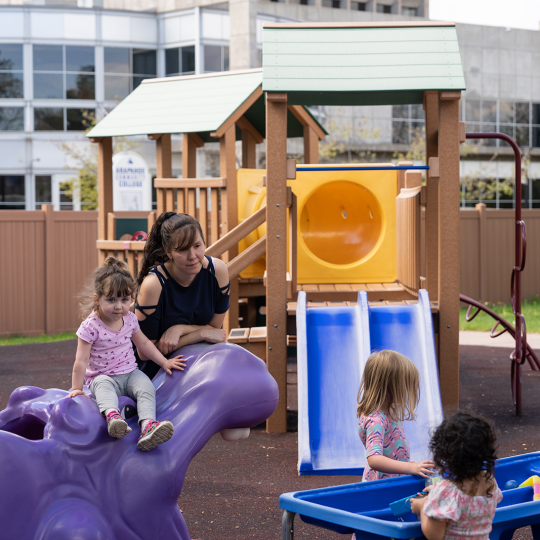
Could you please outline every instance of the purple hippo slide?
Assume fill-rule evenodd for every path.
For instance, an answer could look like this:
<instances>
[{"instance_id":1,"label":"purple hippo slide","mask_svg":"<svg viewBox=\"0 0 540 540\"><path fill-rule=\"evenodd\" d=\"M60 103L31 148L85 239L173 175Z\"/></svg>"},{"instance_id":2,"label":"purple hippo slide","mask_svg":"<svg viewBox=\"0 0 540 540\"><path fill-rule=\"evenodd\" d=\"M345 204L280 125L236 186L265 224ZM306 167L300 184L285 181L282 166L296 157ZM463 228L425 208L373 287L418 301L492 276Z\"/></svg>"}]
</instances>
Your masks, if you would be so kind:
<instances>
[{"instance_id":1,"label":"purple hippo slide","mask_svg":"<svg viewBox=\"0 0 540 540\"><path fill-rule=\"evenodd\" d=\"M216 345L196 344L181 349L188 364L184 372L176 371L170 376L161 370L155 378L158 420L171 420L176 430L171 440L148 453L139 451L136 446L139 430L134 402L128 398L120 398L120 407L133 431L122 439L113 439L108 435L105 421L94 401L82 395L69 400L67 391L56 389L44 390L34 387L21 387L12 393L6 409L0 413L0 537L9 540L188 540L190 536L177 504L189 463L213 435L224 430L254 427L272 414L278 404L278 386L261 360L237 345L225 343Z\"/></svg>"}]
</instances>

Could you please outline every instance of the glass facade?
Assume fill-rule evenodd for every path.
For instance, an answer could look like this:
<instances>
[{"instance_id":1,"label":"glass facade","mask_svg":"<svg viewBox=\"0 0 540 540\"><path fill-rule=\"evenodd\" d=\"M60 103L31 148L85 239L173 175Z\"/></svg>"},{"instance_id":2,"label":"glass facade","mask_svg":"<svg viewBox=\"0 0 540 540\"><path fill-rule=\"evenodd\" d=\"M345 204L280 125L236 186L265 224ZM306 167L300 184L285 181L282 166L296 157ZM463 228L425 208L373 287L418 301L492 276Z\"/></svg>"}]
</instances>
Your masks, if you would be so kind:
<instances>
[{"instance_id":1,"label":"glass facade","mask_svg":"<svg viewBox=\"0 0 540 540\"><path fill-rule=\"evenodd\" d=\"M85 131L90 125L91 120L95 117L95 109L61 108L63 107L34 107L34 131Z\"/></svg>"},{"instance_id":2,"label":"glass facade","mask_svg":"<svg viewBox=\"0 0 540 540\"><path fill-rule=\"evenodd\" d=\"M139 86L143 79L154 78L157 76L157 59L155 50L136 49L111 47L104 47L104 94L105 100L120 101L126 97L132 91Z\"/></svg>"},{"instance_id":3,"label":"glass facade","mask_svg":"<svg viewBox=\"0 0 540 540\"><path fill-rule=\"evenodd\" d=\"M167 49L165 51L165 66L166 76L192 75L195 74L195 48L194 44L189 46Z\"/></svg>"},{"instance_id":4,"label":"glass facade","mask_svg":"<svg viewBox=\"0 0 540 540\"><path fill-rule=\"evenodd\" d=\"M25 177L21 175L0 175L0 209L14 209L25 210Z\"/></svg>"},{"instance_id":5,"label":"glass facade","mask_svg":"<svg viewBox=\"0 0 540 540\"><path fill-rule=\"evenodd\" d=\"M33 45L33 75L34 99L95 99L95 58L94 47L78 46L46 45Z\"/></svg>"},{"instance_id":6,"label":"glass facade","mask_svg":"<svg viewBox=\"0 0 540 540\"><path fill-rule=\"evenodd\" d=\"M204 45L204 69L205 73L213 72L228 71L229 69L229 46Z\"/></svg>"},{"instance_id":7,"label":"glass facade","mask_svg":"<svg viewBox=\"0 0 540 540\"><path fill-rule=\"evenodd\" d=\"M19 44L12 44L0 43L0 98L23 98L24 83L23 82L23 46Z\"/></svg>"}]
</instances>

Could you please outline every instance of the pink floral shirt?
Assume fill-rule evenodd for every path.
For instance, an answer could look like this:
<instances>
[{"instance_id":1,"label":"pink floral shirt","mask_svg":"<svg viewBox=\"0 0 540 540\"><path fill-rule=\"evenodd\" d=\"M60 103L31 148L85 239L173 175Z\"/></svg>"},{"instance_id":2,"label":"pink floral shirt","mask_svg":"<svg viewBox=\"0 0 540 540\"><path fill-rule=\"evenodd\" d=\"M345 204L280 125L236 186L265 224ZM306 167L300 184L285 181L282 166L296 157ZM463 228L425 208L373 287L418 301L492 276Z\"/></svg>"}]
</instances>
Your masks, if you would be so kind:
<instances>
[{"instance_id":1,"label":"pink floral shirt","mask_svg":"<svg viewBox=\"0 0 540 540\"><path fill-rule=\"evenodd\" d=\"M448 480L442 480L434 485L428 496L423 508L425 515L434 519L447 522L446 532L443 540L469 539L480 540L488 540L497 504L502 500L503 494L498 487L492 492L491 497L481 496L469 496L462 492L455 484Z\"/></svg>"},{"instance_id":2,"label":"pink floral shirt","mask_svg":"<svg viewBox=\"0 0 540 540\"><path fill-rule=\"evenodd\" d=\"M404 430L403 424L390 419L384 412L378 409L374 409L372 413L366 416L362 415L359 419L359 436L366 450L366 459L373 455L381 455L397 461L402 461L406 462L410 461L410 452L408 440ZM363 481L368 481L399 476L399 474L389 474L381 473L373 469L366 463L363 475Z\"/></svg>"},{"instance_id":3,"label":"pink floral shirt","mask_svg":"<svg viewBox=\"0 0 540 540\"><path fill-rule=\"evenodd\" d=\"M76 333L78 337L92 345L85 375L85 382L88 386L97 375L116 375L129 373L135 370L137 366L131 342L131 336L140 330L138 321L134 313L130 312L123 318L124 324L120 331L113 330L100 319L94 311L90 316L83 322Z\"/></svg>"}]
</instances>

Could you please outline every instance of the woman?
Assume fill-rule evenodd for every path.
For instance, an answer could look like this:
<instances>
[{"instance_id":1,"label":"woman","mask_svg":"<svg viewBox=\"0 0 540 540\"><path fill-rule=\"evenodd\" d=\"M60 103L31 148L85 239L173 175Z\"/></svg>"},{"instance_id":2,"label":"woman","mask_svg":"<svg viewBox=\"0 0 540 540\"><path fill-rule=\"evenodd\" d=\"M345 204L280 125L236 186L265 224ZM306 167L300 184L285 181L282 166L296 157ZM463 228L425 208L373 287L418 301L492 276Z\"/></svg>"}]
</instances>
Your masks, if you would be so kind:
<instances>
[{"instance_id":1,"label":"woman","mask_svg":"<svg viewBox=\"0 0 540 540\"><path fill-rule=\"evenodd\" d=\"M199 222L190 215L167 212L160 215L151 230L144 251L144 259L138 278L139 290L135 306L135 311L141 329L148 338L154 342L162 354L166 356L181 347L198 342L220 343L226 340L225 331L221 328L229 305L230 282L226 265L220 260L205 255L204 236ZM139 367L151 378L157 373L159 367L138 351Z\"/></svg>"}]
</instances>

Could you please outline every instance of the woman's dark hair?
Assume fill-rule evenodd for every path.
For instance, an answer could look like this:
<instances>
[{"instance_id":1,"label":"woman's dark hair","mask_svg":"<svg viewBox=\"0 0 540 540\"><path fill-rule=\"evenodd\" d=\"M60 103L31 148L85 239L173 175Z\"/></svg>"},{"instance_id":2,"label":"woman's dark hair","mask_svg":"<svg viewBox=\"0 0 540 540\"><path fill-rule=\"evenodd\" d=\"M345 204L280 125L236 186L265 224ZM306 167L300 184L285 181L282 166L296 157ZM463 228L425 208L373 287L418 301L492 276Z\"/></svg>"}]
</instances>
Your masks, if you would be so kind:
<instances>
[{"instance_id":1,"label":"woman's dark hair","mask_svg":"<svg viewBox=\"0 0 540 540\"><path fill-rule=\"evenodd\" d=\"M429 447L433 455L433 460L443 476L449 477L461 490L465 480L477 478L481 473L485 475L488 486L487 496L490 497L495 486L493 469L495 464L497 448L495 427L490 421L470 411L460 411L445 420L437 427L432 436Z\"/></svg>"},{"instance_id":2,"label":"woman's dark hair","mask_svg":"<svg viewBox=\"0 0 540 540\"><path fill-rule=\"evenodd\" d=\"M167 253L174 249L179 250L184 250L190 248L195 242L197 238L197 232L201 237L204 244L205 241L203 231L198 221L193 217L184 213L165 212L158 217L150 232L145 246L143 255L144 259L140 269L137 281L140 286L152 267L169 259Z\"/></svg>"}]
</instances>

